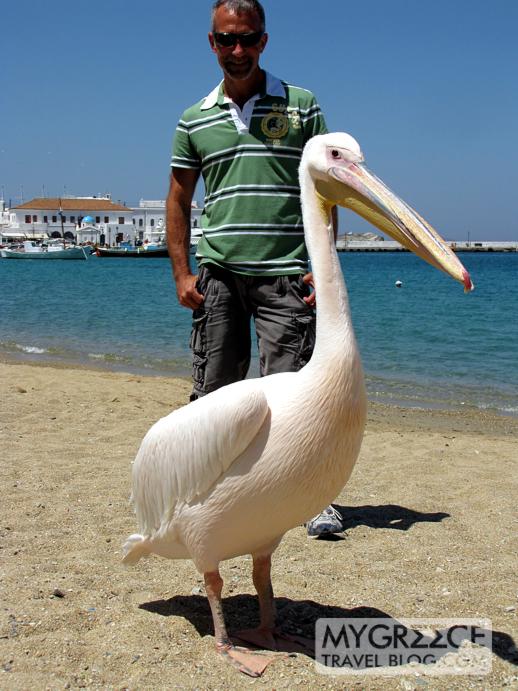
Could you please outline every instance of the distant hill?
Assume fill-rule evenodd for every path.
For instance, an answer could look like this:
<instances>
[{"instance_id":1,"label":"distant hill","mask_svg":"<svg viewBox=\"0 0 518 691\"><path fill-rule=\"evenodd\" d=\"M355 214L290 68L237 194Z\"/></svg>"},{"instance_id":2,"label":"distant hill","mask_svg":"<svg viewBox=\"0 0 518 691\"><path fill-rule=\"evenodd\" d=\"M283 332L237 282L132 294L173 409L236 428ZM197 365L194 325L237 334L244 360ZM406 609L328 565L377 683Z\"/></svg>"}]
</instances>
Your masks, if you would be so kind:
<instances>
[{"instance_id":1,"label":"distant hill","mask_svg":"<svg viewBox=\"0 0 518 691\"><path fill-rule=\"evenodd\" d=\"M338 240L343 242L350 241L370 241L368 242L377 241L383 241L386 239L382 236L372 232L356 233L349 232L347 233L338 235Z\"/></svg>"}]
</instances>

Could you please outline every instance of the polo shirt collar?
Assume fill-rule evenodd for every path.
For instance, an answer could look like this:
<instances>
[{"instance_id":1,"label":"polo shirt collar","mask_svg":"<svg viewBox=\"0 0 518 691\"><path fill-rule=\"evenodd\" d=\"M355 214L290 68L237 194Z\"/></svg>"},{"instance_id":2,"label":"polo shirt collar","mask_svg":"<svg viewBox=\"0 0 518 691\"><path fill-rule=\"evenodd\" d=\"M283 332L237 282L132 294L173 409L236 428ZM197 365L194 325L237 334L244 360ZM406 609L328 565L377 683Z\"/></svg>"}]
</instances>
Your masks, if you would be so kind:
<instances>
[{"instance_id":1,"label":"polo shirt collar","mask_svg":"<svg viewBox=\"0 0 518 691\"><path fill-rule=\"evenodd\" d=\"M280 98L286 98L286 91L281 81L276 77L265 71L266 81L264 92L259 94L259 97L263 97L267 95ZM223 80L212 90L204 100L201 106L201 110L207 110L217 105L222 105L227 100L223 92Z\"/></svg>"}]
</instances>

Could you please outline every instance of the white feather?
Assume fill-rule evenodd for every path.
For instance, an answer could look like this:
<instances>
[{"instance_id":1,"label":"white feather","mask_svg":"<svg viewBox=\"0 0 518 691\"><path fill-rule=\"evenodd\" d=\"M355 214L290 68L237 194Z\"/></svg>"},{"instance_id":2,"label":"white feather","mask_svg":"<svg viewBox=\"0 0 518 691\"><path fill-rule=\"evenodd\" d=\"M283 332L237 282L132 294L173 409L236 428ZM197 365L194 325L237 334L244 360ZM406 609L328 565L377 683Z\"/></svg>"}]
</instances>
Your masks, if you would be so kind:
<instances>
[{"instance_id":1,"label":"white feather","mask_svg":"<svg viewBox=\"0 0 518 691\"><path fill-rule=\"evenodd\" d=\"M136 503L139 526L145 535L151 535L159 529L165 518L171 516L177 502L189 502L206 491L218 481L255 437L268 412L268 405L263 391L250 380L228 386L175 411L158 421L148 432L144 438L134 463L133 474L133 498Z\"/></svg>"}]
</instances>

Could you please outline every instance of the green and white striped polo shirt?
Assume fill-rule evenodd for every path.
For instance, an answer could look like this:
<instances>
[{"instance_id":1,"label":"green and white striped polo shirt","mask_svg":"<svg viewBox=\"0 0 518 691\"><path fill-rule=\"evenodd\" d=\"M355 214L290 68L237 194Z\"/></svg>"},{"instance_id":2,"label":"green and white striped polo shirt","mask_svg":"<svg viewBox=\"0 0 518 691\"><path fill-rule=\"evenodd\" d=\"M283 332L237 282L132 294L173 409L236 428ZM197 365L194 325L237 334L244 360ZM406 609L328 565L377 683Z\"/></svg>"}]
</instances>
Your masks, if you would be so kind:
<instances>
[{"instance_id":1,"label":"green and white striped polo shirt","mask_svg":"<svg viewBox=\"0 0 518 691\"><path fill-rule=\"evenodd\" d=\"M313 94L307 90L287 84L266 73L265 91L249 100L241 110L223 94L223 82L203 100L186 110L178 123L173 146L172 167L201 170L206 192L201 224L203 235L198 245L196 256L199 264L211 263L240 274L260 276L303 273L307 270L307 251L304 243L298 171L303 146L312 136L327 132L323 115Z\"/></svg>"}]
</instances>

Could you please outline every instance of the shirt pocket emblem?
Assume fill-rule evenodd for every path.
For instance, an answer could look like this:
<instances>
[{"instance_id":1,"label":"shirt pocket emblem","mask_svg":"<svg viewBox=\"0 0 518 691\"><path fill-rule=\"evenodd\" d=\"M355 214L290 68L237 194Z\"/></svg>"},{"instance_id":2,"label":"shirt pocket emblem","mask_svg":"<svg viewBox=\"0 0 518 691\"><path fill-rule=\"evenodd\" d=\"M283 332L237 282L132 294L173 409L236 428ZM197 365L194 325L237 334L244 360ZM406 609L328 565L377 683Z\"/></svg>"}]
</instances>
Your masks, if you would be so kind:
<instances>
[{"instance_id":1,"label":"shirt pocket emblem","mask_svg":"<svg viewBox=\"0 0 518 691\"><path fill-rule=\"evenodd\" d=\"M261 122L261 132L270 139L278 140L283 137L288 133L289 127L289 121L286 114L279 112L272 111L263 118Z\"/></svg>"}]
</instances>

